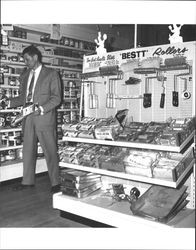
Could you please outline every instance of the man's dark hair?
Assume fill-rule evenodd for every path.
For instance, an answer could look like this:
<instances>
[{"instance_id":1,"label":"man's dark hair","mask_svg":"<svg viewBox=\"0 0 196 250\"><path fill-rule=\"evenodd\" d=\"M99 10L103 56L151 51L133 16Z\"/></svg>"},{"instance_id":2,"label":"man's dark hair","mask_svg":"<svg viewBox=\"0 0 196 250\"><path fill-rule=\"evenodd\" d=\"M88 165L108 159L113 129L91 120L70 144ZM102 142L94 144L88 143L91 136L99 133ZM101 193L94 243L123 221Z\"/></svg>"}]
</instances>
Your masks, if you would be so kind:
<instances>
[{"instance_id":1,"label":"man's dark hair","mask_svg":"<svg viewBox=\"0 0 196 250\"><path fill-rule=\"evenodd\" d=\"M39 62L41 62L42 58L42 55L38 48L33 45L31 45L27 47L23 50L22 54L24 57L24 53L25 55L26 53L31 56L37 55L38 57Z\"/></svg>"}]
</instances>

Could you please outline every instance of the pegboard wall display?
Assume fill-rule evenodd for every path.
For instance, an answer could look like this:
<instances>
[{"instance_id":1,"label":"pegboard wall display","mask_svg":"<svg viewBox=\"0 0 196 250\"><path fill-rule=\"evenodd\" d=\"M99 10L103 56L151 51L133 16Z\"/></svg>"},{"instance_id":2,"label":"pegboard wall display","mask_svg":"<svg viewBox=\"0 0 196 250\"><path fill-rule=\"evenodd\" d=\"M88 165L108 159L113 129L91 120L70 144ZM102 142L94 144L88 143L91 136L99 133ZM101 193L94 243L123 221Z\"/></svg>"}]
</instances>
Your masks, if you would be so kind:
<instances>
[{"instance_id":1,"label":"pegboard wall display","mask_svg":"<svg viewBox=\"0 0 196 250\"><path fill-rule=\"evenodd\" d=\"M185 43L178 43L166 45L132 49L108 53L101 55L84 56L83 69L84 104L85 116L103 118L115 115L118 110L124 109L128 109L128 119L131 121L146 122L155 121L159 122L166 121L169 117L176 118L183 118L190 117L195 115L195 54L196 42L187 42ZM103 75L103 68L105 73Z\"/></svg>"}]
</instances>

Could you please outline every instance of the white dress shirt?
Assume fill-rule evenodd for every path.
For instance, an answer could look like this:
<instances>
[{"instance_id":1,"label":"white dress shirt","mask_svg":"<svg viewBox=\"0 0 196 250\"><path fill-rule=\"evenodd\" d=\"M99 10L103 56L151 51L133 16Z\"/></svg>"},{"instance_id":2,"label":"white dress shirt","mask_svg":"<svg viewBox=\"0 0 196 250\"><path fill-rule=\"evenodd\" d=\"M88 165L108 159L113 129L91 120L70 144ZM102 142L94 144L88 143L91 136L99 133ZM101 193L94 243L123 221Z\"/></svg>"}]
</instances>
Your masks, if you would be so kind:
<instances>
[{"instance_id":1,"label":"white dress shirt","mask_svg":"<svg viewBox=\"0 0 196 250\"><path fill-rule=\"evenodd\" d=\"M42 65L39 65L41 66L37 66L39 67L35 69L37 70L32 70L29 75L27 86L27 90L26 97L26 99L29 93L29 87L31 80L31 79L33 76L33 72L35 72L34 85L33 84L32 95L32 100L31 98L30 102L33 102L33 97L35 88L37 81L38 78L42 67Z\"/></svg>"}]
</instances>

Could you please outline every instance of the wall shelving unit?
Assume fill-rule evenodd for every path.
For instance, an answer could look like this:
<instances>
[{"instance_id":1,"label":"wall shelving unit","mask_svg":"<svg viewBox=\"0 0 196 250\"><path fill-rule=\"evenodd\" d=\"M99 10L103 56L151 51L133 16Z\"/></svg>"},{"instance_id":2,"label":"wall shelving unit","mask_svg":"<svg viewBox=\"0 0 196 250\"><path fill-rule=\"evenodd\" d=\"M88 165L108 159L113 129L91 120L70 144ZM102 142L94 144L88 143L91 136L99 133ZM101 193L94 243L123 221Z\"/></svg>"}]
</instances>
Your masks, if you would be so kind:
<instances>
[{"instance_id":1,"label":"wall shelving unit","mask_svg":"<svg viewBox=\"0 0 196 250\"><path fill-rule=\"evenodd\" d=\"M21 38L10 35L8 35L9 42L9 46L1 46L1 55L5 55L7 58L1 58L1 71L3 71L3 67L7 66L12 68L12 72L3 72L4 78L4 84L0 86L1 90L12 89L18 89L20 86L15 86L9 85L8 80L9 77L14 77L19 78L20 74L17 70L21 71L25 66L24 62L19 60L21 54L23 49L31 44L41 47L44 53L42 53L43 59L43 63L45 63L47 67L53 68L59 71L62 81L63 89L68 81L72 81L76 82L79 91L80 87L80 75L82 71L82 63L84 54L92 53L92 50L82 49L75 47L67 46L48 42L44 42L40 41L40 36L47 33L31 29L25 29L20 27L20 25L14 25L14 29L19 30L26 32L26 39ZM12 160L14 161L9 161L9 165L7 162L3 162L0 166L0 182L23 176L22 175L22 161ZM65 98L62 103L65 101L70 103L70 108L58 108L57 111L61 116L65 113L70 115L70 117L77 119L79 115L79 108L72 108L71 105L72 102L76 102L80 97L80 95L75 96L77 97ZM38 159L37 164L36 173L40 172L47 171L46 165L43 159ZM5 147L0 144L0 154L7 151L21 149L22 145L13 146ZM59 49L69 51L74 54L71 56L67 56L54 54L55 49ZM20 112L20 109L1 109L0 114L4 115L15 112ZM0 134L6 132L21 131L21 128L1 128ZM19 57L15 60L12 60L12 56ZM61 65L62 60L66 65ZM76 112L78 115L73 116ZM49 53L47 50L53 51ZM58 141L59 143L61 138L60 137Z\"/></svg>"}]
</instances>

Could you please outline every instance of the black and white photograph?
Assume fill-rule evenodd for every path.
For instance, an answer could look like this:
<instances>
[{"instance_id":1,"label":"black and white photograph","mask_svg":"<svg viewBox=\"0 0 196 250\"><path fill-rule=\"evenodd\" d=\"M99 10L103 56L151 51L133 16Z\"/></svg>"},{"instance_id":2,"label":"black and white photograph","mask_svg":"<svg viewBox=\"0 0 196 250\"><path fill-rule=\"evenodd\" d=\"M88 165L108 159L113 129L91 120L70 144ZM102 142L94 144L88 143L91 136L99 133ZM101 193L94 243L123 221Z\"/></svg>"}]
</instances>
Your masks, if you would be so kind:
<instances>
[{"instance_id":1,"label":"black and white photograph","mask_svg":"<svg viewBox=\"0 0 196 250\"><path fill-rule=\"evenodd\" d=\"M0 78L0 249L150 249L191 250L195 249L195 133L196 128L195 107L196 79L196 1L171 1L71 0L48 1L44 0L1 0Z\"/></svg>"}]
</instances>

